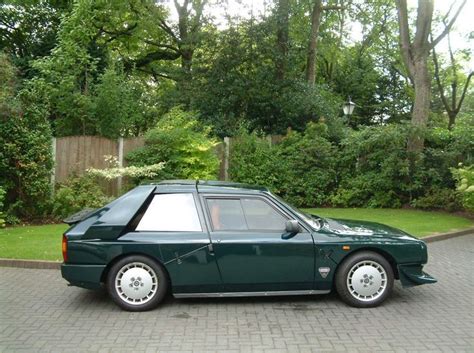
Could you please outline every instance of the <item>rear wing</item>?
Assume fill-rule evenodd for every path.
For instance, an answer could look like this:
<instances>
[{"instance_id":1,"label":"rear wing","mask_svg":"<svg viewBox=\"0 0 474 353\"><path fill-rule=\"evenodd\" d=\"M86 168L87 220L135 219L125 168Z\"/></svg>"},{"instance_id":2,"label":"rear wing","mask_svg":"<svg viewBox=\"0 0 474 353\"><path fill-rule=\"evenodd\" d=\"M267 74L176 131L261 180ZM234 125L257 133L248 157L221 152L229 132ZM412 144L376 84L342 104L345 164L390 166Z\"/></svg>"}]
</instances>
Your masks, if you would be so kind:
<instances>
[{"instance_id":1,"label":"rear wing","mask_svg":"<svg viewBox=\"0 0 474 353\"><path fill-rule=\"evenodd\" d=\"M90 216L98 210L96 207L96 209L92 208L86 208L82 210L64 219L63 218L63 222L69 225L73 225L78 223L84 220Z\"/></svg>"}]
</instances>

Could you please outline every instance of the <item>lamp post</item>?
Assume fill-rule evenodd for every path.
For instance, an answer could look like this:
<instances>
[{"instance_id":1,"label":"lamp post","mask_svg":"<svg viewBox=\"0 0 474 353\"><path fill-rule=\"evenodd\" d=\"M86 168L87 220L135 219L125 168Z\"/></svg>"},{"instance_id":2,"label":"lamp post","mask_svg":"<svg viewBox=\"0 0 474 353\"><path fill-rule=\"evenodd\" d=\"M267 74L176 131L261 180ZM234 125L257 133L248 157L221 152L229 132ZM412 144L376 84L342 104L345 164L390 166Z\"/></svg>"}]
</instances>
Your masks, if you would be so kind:
<instances>
[{"instance_id":1,"label":"lamp post","mask_svg":"<svg viewBox=\"0 0 474 353\"><path fill-rule=\"evenodd\" d=\"M349 116L352 115L353 112L356 105L355 103L351 101L351 97L349 95L347 102L346 101L343 105L343 111L345 116Z\"/></svg>"}]
</instances>

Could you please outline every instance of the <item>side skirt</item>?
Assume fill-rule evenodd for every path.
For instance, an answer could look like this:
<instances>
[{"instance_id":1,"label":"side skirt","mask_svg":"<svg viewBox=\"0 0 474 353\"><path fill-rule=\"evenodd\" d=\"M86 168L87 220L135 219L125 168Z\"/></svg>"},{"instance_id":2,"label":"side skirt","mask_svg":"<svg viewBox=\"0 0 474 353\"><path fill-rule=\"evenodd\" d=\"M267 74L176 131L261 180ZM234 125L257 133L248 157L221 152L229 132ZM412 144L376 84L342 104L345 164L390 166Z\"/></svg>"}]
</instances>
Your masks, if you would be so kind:
<instances>
[{"instance_id":1,"label":"side skirt","mask_svg":"<svg viewBox=\"0 0 474 353\"><path fill-rule=\"evenodd\" d=\"M250 292L236 292L198 293L175 293L172 295L176 298L195 298L218 297L241 297L264 296L277 296L300 295L325 294L329 293L331 290L297 290L295 291L272 291Z\"/></svg>"}]
</instances>

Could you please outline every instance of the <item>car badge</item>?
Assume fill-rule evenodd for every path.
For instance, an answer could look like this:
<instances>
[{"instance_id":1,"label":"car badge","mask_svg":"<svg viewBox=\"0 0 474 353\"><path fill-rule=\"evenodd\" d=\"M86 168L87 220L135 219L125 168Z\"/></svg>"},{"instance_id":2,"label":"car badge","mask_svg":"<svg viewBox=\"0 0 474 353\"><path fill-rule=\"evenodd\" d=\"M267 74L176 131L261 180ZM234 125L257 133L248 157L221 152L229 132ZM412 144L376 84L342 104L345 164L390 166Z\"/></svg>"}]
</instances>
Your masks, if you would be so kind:
<instances>
[{"instance_id":1,"label":"car badge","mask_svg":"<svg viewBox=\"0 0 474 353\"><path fill-rule=\"evenodd\" d=\"M326 278L330 271L330 268L328 267L321 267L318 269L320 274L322 278Z\"/></svg>"}]
</instances>

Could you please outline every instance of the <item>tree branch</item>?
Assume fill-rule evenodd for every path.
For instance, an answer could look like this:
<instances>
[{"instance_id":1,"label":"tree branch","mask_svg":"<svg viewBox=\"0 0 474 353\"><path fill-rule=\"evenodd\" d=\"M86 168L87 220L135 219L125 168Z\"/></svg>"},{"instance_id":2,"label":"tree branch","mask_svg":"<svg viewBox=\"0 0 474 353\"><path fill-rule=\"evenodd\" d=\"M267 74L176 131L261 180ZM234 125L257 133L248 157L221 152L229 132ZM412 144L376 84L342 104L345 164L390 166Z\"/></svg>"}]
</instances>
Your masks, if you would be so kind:
<instances>
[{"instance_id":1,"label":"tree branch","mask_svg":"<svg viewBox=\"0 0 474 353\"><path fill-rule=\"evenodd\" d=\"M155 72L157 71L152 68L151 68L148 70L147 70L143 68L137 68L138 71L148 74L152 75L155 81L158 81L157 77L161 77L167 79L168 79L176 81L176 79L170 76L163 73Z\"/></svg>"},{"instance_id":2,"label":"tree branch","mask_svg":"<svg viewBox=\"0 0 474 353\"><path fill-rule=\"evenodd\" d=\"M147 44L160 48L168 49L179 53L179 49L171 45L165 44L157 43L153 41L145 39L139 39L142 41Z\"/></svg>"},{"instance_id":3,"label":"tree branch","mask_svg":"<svg viewBox=\"0 0 474 353\"><path fill-rule=\"evenodd\" d=\"M443 87L441 83L439 71L439 64L436 52L434 48L433 49L433 53L434 73L435 79L441 98L443 104L445 108L448 113L452 110L451 109L447 100L446 96L445 96Z\"/></svg>"},{"instance_id":4,"label":"tree branch","mask_svg":"<svg viewBox=\"0 0 474 353\"><path fill-rule=\"evenodd\" d=\"M163 19L159 19L159 24L157 25L167 33L172 36L172 37L176 43L179 43L179 39L171 28Z\"/></svg>"},{"instance_id":5,"label":"tree branch","mask_svg":"<svg viewBox=\"0 0 474 353\"><path fill-rule=\"evenodd\" d=\"M147 55L141 58L134 60L133 64L134 63L136 67L142 67L147 65L153 62L153 61L162 60L174 60L178 59L181 55L180 53L167 51L168 50L158 50L147 54Z\"/></svg>"},{"instance_id":6,"label":"tree branch","mask_svg":"<svg viewBox=\"0 0 474 353\"><path fill-rule=\"evenodd\" d=\"M411 81L413 81L413 76L414 68L412 56L411 51L411 47L409 27L408 21L407 0L396 0L397 4L397 12L399 25L400 35L400 46L401 50L402 58L407 68Z\"/></svg>"},{"instance_id":7,"label":"tree branch","mask_svg":"<svg viewBox=\"0 0 474 353\"><path fill-rule=\"evenodd\" d=\"M448 33L451 29L455 22L457 18L467 1L468 0L464 0L461 4L453 17L450 21L445 27L445 28L442 32L435 40L430 43L430 49L434 48ZM452 10L450 9L448 13Z\"/></svg>"},{"instance_id":8,"label":"tree branch","mask_svg":"<svg viewBox=\"0 0 474 353\"><path fill-rule=\"evenodd\" d=\"M464 86L463 89L461 97L457 105L456 110L459 111L461 107L467 91L469 86L470 82L471 79L474 74L474 72L470 72L470 73L468 76Z\"/></svg>"}]
</instances>

